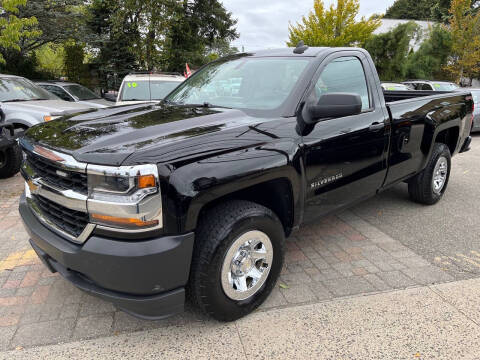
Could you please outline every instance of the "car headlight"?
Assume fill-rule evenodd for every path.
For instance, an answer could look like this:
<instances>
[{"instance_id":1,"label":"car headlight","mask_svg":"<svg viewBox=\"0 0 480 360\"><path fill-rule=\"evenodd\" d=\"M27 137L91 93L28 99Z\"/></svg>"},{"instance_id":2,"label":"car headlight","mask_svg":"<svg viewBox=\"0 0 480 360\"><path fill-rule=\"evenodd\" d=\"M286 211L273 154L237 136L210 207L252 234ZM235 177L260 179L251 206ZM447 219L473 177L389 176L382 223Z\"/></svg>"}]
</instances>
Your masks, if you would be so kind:
<instances>
[{"instance_id":1,"label":"car headlight","mask_svg":"<svg viewBox=\"0 0 480 360\"><path fill-rule=\"evenodd\" d=\"M154 227L162 227L162 206L157 167L153 165L146 165L121 167L89 166L87 167L88 181L88 208L91 222L101 225L118 228L136 230Z\"/></svg>"}]
</instances>

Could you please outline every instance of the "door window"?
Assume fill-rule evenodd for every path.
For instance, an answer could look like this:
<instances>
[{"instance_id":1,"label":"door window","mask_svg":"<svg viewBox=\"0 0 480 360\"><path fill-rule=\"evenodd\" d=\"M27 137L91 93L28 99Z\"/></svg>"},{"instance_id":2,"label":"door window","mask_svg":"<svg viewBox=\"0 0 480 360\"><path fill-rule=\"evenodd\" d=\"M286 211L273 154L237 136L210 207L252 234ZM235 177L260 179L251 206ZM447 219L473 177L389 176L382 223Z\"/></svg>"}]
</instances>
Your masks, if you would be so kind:
<instances>
[{"instance_id":1,"label":"door window","mask_svg":"<svg viewBox=\"0 0 480 360\"><path fill-rule=\"evenodd\" d=\"M364 69L359 59L355 57L342 57L334 60L325 67L315 86L315 94L318 100L323 95L329 93L336 93L340 92L347 93L354 93L359 95L362 100L362 111L371 108L371 103Z\"/></svg>"}]
</instances>

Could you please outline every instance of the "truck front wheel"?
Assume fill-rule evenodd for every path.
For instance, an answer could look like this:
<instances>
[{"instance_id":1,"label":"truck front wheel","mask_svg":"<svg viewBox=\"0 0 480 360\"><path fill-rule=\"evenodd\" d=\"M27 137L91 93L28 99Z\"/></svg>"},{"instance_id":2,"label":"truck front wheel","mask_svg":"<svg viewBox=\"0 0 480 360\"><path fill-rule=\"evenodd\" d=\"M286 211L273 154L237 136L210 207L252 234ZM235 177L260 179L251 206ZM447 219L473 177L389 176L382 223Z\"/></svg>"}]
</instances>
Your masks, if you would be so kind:
<instances>
[{"instance_id":1,"label":"truck front wheel","mask_svg":"<svg viewBox=\"0 0 480 360\"><path fill-rule=\"evenodd\" d=\"M408 187L410 198L416 202L428 205L432 205L438 202L442 197L446 190L450 174L451 162L451 155L449 149L445 144L439 143L435 143L432 155L425 169L408 182Z\"/></svg>"},{"instance_id":2,"label":"truck front wheel","mask_svg":"<svg viewBox=\"0 0 480 360\"><path fill-rule=\"evenodd\" d=\"M268 296L274 287L283 266L284 250L284 232L282 224L278 218L270 209L255 203L247 201L229 201L210 210L202 216L196 234L195 244L188 290L188 294L193 303L205 313L221 321L232 321L248 314L258 307Z\"/></svg>"},{"instance_id":3,"label":"truck front wheel","mask_svg":"<svg viewBox=\"0 0 480 360\"><path fill-rule=\"evenodd\" d=\"M0 149L0 178L6 178L10 177L14 175L19 171L22 159L22 153L20 147L15 141L12 146L4 149ZM1 137L1 131L0 134Z\"/></svg>"}]
</instances>

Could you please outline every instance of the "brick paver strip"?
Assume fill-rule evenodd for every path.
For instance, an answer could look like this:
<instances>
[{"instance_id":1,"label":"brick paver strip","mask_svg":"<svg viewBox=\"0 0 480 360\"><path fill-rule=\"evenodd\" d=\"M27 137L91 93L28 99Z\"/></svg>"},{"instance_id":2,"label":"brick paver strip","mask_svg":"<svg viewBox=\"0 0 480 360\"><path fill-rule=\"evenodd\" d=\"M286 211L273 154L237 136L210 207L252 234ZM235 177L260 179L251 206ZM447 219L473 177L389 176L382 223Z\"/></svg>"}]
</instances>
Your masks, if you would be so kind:
<instances>
[{"instance_id":1,"label":"brick paver strip","mask_svg":"<svg viewBox=\"0 0 480 360\"><path fill-rule=\"evenodd\" d=\"M28 236L22 226L18 214L18 197L24 188L20 175L8 180L0 180L0 350L45 344L111 335L117 332L150 329L175 324L209 320L195 311L189 310L185 313L169 319L153 322L136 319L114 308L112 304L85 294L56 274L51 274L40 262L28 243ZM453 280L450 276L406 247L347 210L339 215L321 219L315 224L304 226L287 240L285 263L279 282L283 288L277 286L260 309L266 309L327 300L334 298Z\"/></svg>"}]
</instances>

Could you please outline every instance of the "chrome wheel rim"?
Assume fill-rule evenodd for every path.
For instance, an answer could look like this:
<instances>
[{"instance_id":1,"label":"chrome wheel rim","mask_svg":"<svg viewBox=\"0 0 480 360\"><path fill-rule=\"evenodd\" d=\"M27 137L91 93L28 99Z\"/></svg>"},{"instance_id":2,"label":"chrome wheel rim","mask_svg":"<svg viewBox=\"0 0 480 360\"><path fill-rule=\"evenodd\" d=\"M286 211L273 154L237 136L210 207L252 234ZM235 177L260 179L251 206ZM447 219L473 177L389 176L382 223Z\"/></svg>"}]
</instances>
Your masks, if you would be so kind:
<instances>
[{"instance_id":1,"label":"chrome wheel rim","mask_svg":"<svg viewBox=\"0 0 480 360\"><path fill-rule=\"evenodd\" d=\"M264 232L254 230L246 232L235 240L226 253L222 267L221 276L222 287L225 294L232 300L245 300L256 294L265 282L269 274L273 259L273 247L270 239Z\"/></svg>"},{"instance_id":2,"label":"chrome wheel rim","mask_svg":"<svg viewBox=\"0 0 480 360\"><path fill-rule=\"evenodd\" d=\"M448 162L446 158L442 156L437 160L437 162L435 166L433 175L432 184L433 192L437 194L441 193L445 185L447 179L448 171Z\"/></svg>"}]
</instances>

